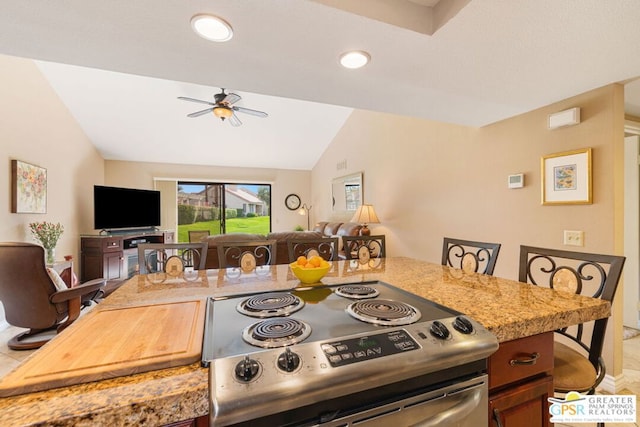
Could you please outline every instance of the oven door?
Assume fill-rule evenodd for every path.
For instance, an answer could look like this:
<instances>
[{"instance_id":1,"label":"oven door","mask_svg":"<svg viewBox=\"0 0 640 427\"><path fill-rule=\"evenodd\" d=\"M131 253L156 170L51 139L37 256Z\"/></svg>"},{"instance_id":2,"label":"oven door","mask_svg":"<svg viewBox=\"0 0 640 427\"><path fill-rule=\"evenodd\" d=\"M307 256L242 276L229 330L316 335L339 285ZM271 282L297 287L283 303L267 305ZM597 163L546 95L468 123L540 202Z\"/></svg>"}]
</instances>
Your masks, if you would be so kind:
<instances>
[{"instance_id":1,"label":"oven door","mask_svg":"<svg viewBox=\"0 0 640 427\"><path fill-rule=\"evenodd\" d=\"M386 427L390 426L423 427L445 427L449 426L464 427L488 427L488 382L486 374L476 378L394 402L385 404L321 424L317 424L313 427Z\"/></svg>"}]
</instances>

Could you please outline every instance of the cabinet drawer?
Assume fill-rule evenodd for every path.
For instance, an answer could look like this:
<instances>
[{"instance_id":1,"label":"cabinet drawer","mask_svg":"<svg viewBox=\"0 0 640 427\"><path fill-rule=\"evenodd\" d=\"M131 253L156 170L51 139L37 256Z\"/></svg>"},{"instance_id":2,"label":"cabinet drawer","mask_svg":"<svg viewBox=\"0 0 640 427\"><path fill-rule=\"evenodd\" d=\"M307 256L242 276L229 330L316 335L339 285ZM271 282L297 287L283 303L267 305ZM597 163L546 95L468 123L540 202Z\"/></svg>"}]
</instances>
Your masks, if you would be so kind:
<instances>
[{"instance_id":1,"label":"cabinet drawer","mask_svg":"<svg viewBox=\"0 0 640 427\"><path fill-rule=\"evenodd\" d=\"M97 237L95 238L81 238L81 250L87 252L101 252L122 251L122 238L118 237Z\"/></svg>"},{"instance_id":2,"label":"cabinet drawer","mask_svg":"<svg viewBox=\"0 0 640 427\"><path fill-rule=\"evenodd\" d=\"M552 374L553 368L553 331L541 334L532 336L506 342L500 344L499 349L489 359L489 365L488 369L489 377L489 386L490 390L534 376L543 373Z\"/></svg>"},{"instance_id":3,"label":"cabinet drawer","mask_svg":"<svg viewBox=\"0 0 640 427\"><path fill-rule=\"evenodd\" d=\"M107 238L103 239L103 251L105 252L120 251L122 250L123 242L122 238Z\"/></svg>"}]
</instances>

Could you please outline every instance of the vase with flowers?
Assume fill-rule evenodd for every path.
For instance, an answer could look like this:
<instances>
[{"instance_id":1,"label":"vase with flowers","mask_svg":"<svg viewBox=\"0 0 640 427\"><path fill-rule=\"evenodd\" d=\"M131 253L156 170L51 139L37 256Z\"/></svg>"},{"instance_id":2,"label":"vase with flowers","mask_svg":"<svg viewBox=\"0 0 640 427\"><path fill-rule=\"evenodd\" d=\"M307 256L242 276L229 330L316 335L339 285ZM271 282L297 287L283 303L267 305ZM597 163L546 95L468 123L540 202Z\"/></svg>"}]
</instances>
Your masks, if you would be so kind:
<instances>
[{"instance_id":1,"label":"vase with flowers","mask_svg":"<svg viewBox=\"0 0 640 427\"><path fill-rule=\"evenodd\" d=\"M64 227L59 223L53 223L44 221L46 222L33 222L29 224L30 231L38 242L44 247L46 254L46 264L53 264L55 261L55 248L58 240L64 231Z\"/></svg>"}]
</instances>

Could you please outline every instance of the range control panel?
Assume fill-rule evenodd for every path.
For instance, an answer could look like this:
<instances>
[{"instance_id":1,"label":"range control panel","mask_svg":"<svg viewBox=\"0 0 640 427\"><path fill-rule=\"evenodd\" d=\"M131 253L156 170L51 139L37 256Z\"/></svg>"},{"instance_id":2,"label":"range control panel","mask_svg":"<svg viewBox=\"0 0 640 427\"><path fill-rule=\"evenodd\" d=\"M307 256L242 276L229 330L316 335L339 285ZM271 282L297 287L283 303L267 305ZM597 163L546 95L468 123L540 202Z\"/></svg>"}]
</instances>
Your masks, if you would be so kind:
<instances>
[{"instance_id":1,"label":"range control panel","mask_svg":"<svg viewBox=\"0 0 640 427\"><path fill-rule=\"evenodd\" d=\"M408 351L416 350L420 348L416 341L404 330L393 331L344 340L331 342L322 344L321 348L333 368L359 362L365 360L369 360Z\"/></svg>"}]
</instances>

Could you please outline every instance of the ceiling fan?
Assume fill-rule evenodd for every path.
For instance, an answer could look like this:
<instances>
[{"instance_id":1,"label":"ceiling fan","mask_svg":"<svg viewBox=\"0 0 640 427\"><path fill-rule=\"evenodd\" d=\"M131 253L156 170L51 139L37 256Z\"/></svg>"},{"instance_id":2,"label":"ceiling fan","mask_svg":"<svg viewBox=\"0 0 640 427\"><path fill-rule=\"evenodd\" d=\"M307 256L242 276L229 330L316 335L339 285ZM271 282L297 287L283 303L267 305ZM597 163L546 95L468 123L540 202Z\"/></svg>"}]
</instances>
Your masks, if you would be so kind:
<instances>
[{"instance_id":1,"label":"ceiling fan","mask_svg":"<svg viewBox=\"0 0 640 427\"><path fill-rule=\"evenodd\" d=\"M205 109L188 114L187 117L193 118L201 116L211 112L222 120L228 119L230 124L236 127L241 125L242 123L235 113L236 112L240 112L253 115L259 117L268 117L267 113L260 111L232 105L241 99L241 96L234 93L225 93L225 89L221 88L222 92L214 95L214 102L196 99L188 97L179 97L177 99L210 105L210 107Z\"/></svg>"}]
</instances>

